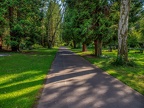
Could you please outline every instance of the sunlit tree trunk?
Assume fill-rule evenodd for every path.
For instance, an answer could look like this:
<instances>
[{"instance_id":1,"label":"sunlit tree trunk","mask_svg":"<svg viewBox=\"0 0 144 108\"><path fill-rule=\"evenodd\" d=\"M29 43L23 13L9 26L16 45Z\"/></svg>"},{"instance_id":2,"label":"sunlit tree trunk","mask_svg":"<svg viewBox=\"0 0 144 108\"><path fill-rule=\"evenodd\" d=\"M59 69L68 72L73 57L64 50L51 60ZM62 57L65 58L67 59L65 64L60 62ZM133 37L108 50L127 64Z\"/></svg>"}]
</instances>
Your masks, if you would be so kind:
<instances>
[{"instance_id":1,"label":"sunlit tree trunk","mask_svg":"<svg viewBox=\"0 0 144 108\"><path fill-rule=\"evenodd\" d=\"M128 53L127 42L128 28L129 11L130 7L130 0L121 0L120 16L119 24L118 33L118 58L123 58L124 61L128 61Z\"/></svg>"}]
</instances>

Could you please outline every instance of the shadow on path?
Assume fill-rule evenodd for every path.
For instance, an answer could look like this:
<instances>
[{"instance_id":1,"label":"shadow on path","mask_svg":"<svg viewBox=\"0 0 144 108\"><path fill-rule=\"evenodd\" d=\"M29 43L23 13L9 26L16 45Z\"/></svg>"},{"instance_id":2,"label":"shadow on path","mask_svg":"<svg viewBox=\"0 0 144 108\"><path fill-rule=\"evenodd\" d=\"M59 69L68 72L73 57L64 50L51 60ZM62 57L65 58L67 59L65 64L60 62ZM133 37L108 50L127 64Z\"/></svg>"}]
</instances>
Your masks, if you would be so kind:
<instances>
[{"instance_id":1,"label":"shadow on path","mask_svg":"<svg viewBox=\"0 0 144 108\"><path fill-rule=\"evenodd\" d=\"M82 58L76 55L70 51L63 47L61 47L54 61L50 72L47 77L47 81L44 88L41 98L39 101L38 108L144 108L144 96L143 96L124 84L111 76L107 74L100 69L95 67L88 62Z\"/></svg>"}]
</instances>

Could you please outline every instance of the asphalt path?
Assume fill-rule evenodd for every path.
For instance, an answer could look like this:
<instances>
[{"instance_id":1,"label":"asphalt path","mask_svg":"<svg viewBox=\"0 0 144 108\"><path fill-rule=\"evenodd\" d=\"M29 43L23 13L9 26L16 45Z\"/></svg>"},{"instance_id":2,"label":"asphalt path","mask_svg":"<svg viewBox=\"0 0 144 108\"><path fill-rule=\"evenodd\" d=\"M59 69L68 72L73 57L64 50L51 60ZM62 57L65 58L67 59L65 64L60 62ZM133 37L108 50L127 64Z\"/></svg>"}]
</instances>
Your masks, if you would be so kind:
<instances>
[{"instance_id":1,"label":"asphalt path","mask_svg":"<svg viewBox=\"0 0 144 108\"><path fill-rule=\"evenodd\" d=\"M60 48L53 63L50 71L47 76L47 80L44 87L42 94L37 107L40 108L144 108L144 96L140 94L131 88L121 82L115 78L109 75L105 72L98 68L92 65L81 57L77 55L76 55L66 48L64 47L60 47Z\"/></svg>"}]
</instances>

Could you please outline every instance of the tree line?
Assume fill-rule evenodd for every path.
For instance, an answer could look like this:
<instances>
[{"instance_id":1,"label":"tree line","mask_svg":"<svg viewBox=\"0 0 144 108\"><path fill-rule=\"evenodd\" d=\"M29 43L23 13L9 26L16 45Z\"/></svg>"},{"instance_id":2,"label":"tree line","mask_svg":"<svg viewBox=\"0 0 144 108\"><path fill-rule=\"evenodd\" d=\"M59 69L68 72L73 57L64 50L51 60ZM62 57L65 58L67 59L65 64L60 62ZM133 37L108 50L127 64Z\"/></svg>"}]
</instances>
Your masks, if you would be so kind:
<instances>
[{"instance_id":1,"label":"tree line","mask_svg":"<svg viewBox=\"0 0 144 108\"><path fill-rule=\"evenodd\" d=\"M144 4L143 0L1 0L0 3L0 49L5 48L10 49L13 51L19 51L22 49L30 49L35 43L44 47L51 48L56 45L60 45L62 43L73 46L74 48L78 47L82 45L82 51L86 51L86 46L94 46L94 52L97 57L102 56L102 47L105 46L110 46L108 47L114 46L118 48L118 57L122 58L128 61L128 47L134 47L143 46L144 40Z\"/></svg>"},{"instance_id":2,"label":"tree line","mask_svg":"<svg viewBox=\"0 0 144 108\"><path fill-rule=\"evenodd\" d=\"M31 49L32 45L37 44L41 45L41 46L50 48L54 46L57 42L57 45L60 41L60 36L59 38L60 33L61 17L61 7L57 0L1 0L0 3L0 49L5 48L5 46L13 51L18 51L21 49Z\"/></svg>"},{"instance_id":3,"label":"tree line","mask_svg":"<svg viewBox=\"0 0 144 108\"><path fill-rule=\"evenodd\" d=\"M95 51L95 56L99 57L100 56L102 55L102 46L116 46L118 49L118 58L128 61L128 46L130 47L134 47L139 46L139 44L144 42L143 39L144 39L143 30L143 24L142 24L144 17L144 6L143 8L144 2L141 0L66 0L66 9L64 21L63 25L65 29L63 32L63 37L64 41L68 44L70 43L73 47L77 47L78 45L82 44L82 51L86 51L86 46L90 45L94 46Z\"/></svg>"}]
</instances>

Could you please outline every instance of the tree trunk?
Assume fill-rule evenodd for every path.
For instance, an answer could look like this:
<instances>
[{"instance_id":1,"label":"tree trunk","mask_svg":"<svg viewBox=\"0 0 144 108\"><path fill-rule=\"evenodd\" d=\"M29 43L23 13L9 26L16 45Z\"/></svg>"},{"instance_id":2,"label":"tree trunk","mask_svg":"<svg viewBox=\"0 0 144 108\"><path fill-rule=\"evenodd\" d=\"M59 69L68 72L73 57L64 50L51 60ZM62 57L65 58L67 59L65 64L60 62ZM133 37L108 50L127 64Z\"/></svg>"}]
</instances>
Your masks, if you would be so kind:
<instances>
[{"instance_id":1,"label":"tree trunk","mask_svg":"<svg viewBox=\"0 0 144 108\"><path fill-rule=\"evenodd\" d=\"M100 50L99 48L100 52L99 50L100 53L100 57L102 54L102 45L103 43L101 38L99 41L99 46Z\"/></svg>"},{"instance_id":2,"label":"tree trunk","mask_svg":"<svg viewBox=\"0 0 144 108\"><path fill-rule=\"evenodd\" d=\"M13 7L9 7L8 9L9 13L9 23L10 31L13 27L14 22L14 18L12 17L14 17L13 13L14 15L14 11Z\"/></svg>"},{"instance_id":3,"label":"tree trunk","mask_svg":"<svg viewBox=\"0 0 144 108\"><path fill-rule=\"evenodd\" d=\"M119 24L118 35L118 58L123 58L124 61L128 61L128 53L127 42L128 28L129 11L130 7L130 0L121 0L120 16Z\"/></svg>"},{"instance_id":4,"label":"tree trunk","mask_svg":"<svg viewBox=\"0 0 144 108\"><path fill-rule=\"evenodd\" d=\"M11 50L14 51L19 51L19 46L11 46Z\"/></svg>"},{"instance_id":5,"label":"tree trunk","mask_svg":"<svg viewBox=\"0 0 144 108\"><path fill-rule=\"evenodd\" d=\"M41 44L44 48L45 47L44 38L43 34L41 37Z\"/></svg>"},{"instance_id":6,"label":"tree trunk","mask_svg":"<svg viewBox=\"0 0 144 108\"><path fill-rule=\"evenodd\" d=\"M113 46L109 45L109 52L112 52L112 47Z\"/></svg>"},{"instance_id":7,"label":"tree trunk","mask_svg":"<svg viewBox=\"0 0 144 108\"><path fill-rule=\"evenodd\" d=\"M18 40L14 38L14 34L12 32L10 33L11 37L11 42L18 42L16 43L18 44L14 44L12 43L11 46L11 50L14 51L20 51L19 46L19 41Z\"/></svg>"},{"instance_id":8,"label":"tree trunk","mask_svg":"<svg viewBox=\"0 0 144 108\"><path fill-rule=\"evenodd\" d=\"M73 41L73 45L75 49L76 47L76 41Z\"/></svg>"},{"instance_id":9,"label":"tree trunk","mask_svg":"<svg viewBox=\"0 0 144 108\"><path fill-rule=\"evenodd\" d=\"M0 51L2 48L2 37L0 37Z\"/></svg>"},{"instance_id":10,"label":"tree trunk","mask_svg":"<svg viewBox=\"0 0 144 108\"><path fill-rule=\"evenodd\" d=\"M48 49L51 49L52 48L52 44L51 40L48 40Z\"/></svg>"},{"instance_id":11,"label":"tree trunk","mask_svg":"<svg viewBox=\"0 0 144 108\"><path fill-rule=\"evenodd\" d=\"M86 45L87 44L83 43L82 52L85 52L87 50Z\"/></svg>"},{"instance_id":12,"label":"tree trunk","mask_svg":"<svg viewBox=\"0 0 144 108\"><path fill-rule=\"evenodd\" d=\"M98 40L94 40L95 50L95 55L96 57L100 57L102 54L102 40L96 39Z\"/></svg>"},{"instance_id":13,"label":"tree trunk","mask_svg":"<svg viewBox=\"0 0 144 108\"><path fill-rule=\"evenodd\" d=\"M12 28L13 30L14 22L14 7L10 7L10 5L8 9L9 13L9 24L10 30L11 42L15 42L17 42L17 41L14 34ZM14 51L19 51L19 45L14 44L12 43L11 46L11 50Z\"/></svg>"}]
</instances>

